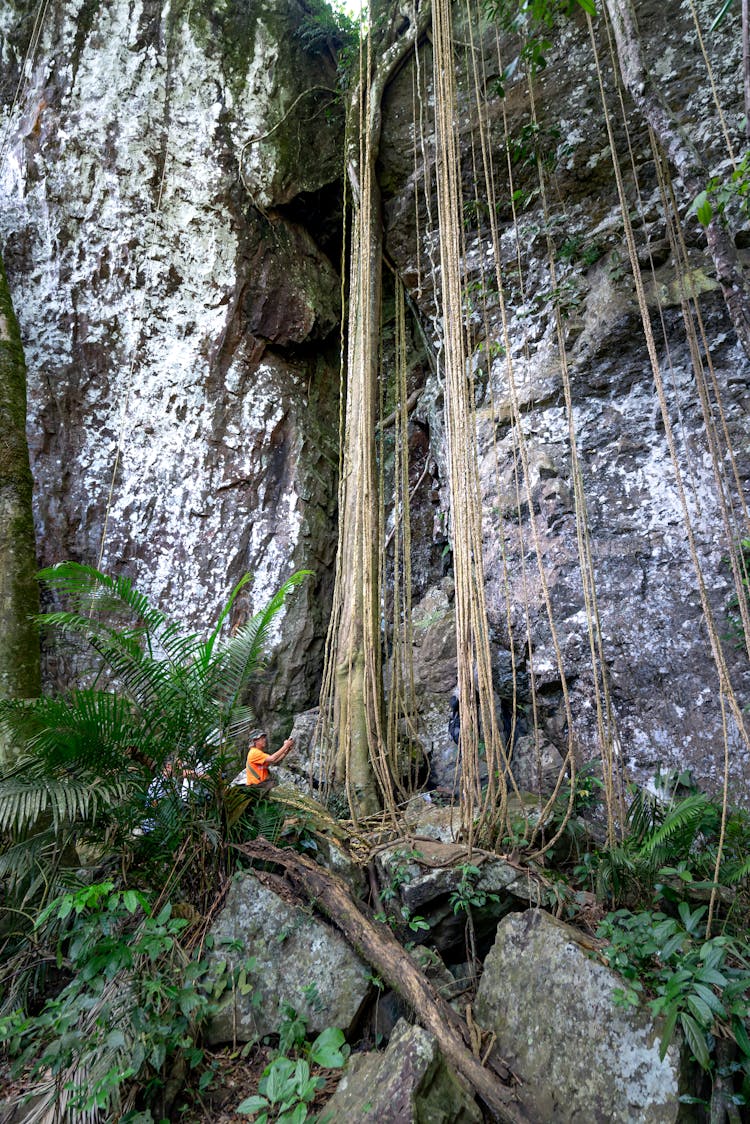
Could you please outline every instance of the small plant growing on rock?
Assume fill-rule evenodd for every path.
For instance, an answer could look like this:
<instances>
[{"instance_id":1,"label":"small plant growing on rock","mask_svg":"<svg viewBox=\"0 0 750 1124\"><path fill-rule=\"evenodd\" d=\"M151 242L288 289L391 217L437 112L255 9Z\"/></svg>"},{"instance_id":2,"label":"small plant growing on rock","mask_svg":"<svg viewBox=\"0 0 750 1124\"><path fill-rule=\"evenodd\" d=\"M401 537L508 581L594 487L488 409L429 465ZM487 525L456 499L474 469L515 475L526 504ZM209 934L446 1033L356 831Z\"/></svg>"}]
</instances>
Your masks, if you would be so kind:
<instances>
[{"instance_id":1,"label":"small plant growing on rock","mask_svg":"<svg viewBox=\"0 0 750 1124\"><path fill-rule=\"evenodd\" d=\"M750 581L749 577L750 569L750 538L741 540L737 553L740 571L742 575L742 590L739 596L736 591L727 602L726 609L729 628L727 636L738 648L745 647L745 631L740 611L740 596L744 598L746 603L750 603ZM723 560L728 564L730 559Z\"/></svg>"}]
</instances>

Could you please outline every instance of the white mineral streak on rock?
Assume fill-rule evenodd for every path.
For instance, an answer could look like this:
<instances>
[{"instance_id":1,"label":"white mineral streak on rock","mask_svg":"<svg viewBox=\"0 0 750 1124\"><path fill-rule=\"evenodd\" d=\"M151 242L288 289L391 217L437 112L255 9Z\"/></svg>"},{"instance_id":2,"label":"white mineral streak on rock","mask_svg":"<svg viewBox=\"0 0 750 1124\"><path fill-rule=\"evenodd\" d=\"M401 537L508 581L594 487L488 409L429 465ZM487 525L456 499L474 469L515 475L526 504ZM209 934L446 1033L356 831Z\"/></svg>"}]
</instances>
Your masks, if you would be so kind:
<instances>
[{"instance_id":1,"label":"white mineral streak on rock","mask_svg":"<svg viewBox=\"0 0 750 1124\"><path fill-rule=\"evenodd\" d=\"M487 604L500 649L505 648L509 616L519 663L523 664L528 613L535 671L546 690L541 726L563 750L567 742L557 667L530 519L534 516L568 686L577 745L592 758L602 753L595 719L593 675L579 561L569 435L555 317L560 308L569 369L573 420L584 488L606 668L622 755L641 779L657 767L691 766L701 779L714 785L723 767L722 715L682 507L636 298L589 38L569 24L551 49L545 79L539 82L539 135L531 144L520 90L506 100L510 143L519 151L513 167L517 222L512 220L504 129L492 134L495 200L488 199L481 173L475 171L481 238L472 215L465 213L469 292L478 298L464 313L472 331ZM706 587L720 633L726 630L729 552L691 359L680 317L680 296L643 122L633 115L629 119L642 201L635 208L635 235L688 507ZM418 296L425 324L431 323L435 280L428 267L434 247L427 215L420 215L421 246L416 244L411 137L403 126L401 109L411 106L413 75L406 67L387 90L380 161L395 199L387 201L388 249L405 277L419 276L424 289ZM709 85L693 80L700 61L689 3L667 18L655 0L637 0L638 18L666 94L698 143L704 144L712 171L727 159ZM747 360L729 341L725 309L709 287L714 284L699 232L687 223L690 278L702 315L744 488L747 493L749 424L742 406L750 379ZM741 136L740 41L728 24L708 46L732 137ZM441 471L439 532L450 533L440 379L432 376L413 416L429 424L432 454ZM499 254L508 333L504 335L483 205L495 202L499 229ZM487 363L487 342L510 349L521 420L515 423L505 355ZM563 201L543 215L533 151L551 166L547 193ZM748 665L725 647L741 706L750 696ZM733 750L734 784L747 792L746 751ZM625 147L619 151L629 202L637 199ZM524 433L531 496L522 479L519 433ZM473 81L458 65L459 96L471 98ZM488 89L500 71L489 47L485 56ZM554 284L547 261L548 236L557 251ZM676 183L682 216L690 204ZM465 168L473 167L467 138L464 145ZM499 120L504 106L489 98ZM519 71L506 88L526 81ZM440 348L438 320L431 346ZM665 317L668 353L659 317ZM656 257L653 278L648 253Z\"/></svg>"},{"instance_id":2,"label":"white mineral streak on rock","mask_svg":"<svg viewBox=\"0 0 750 1124\"><path fill-rule=\"evenodd\" d=\"M305 369L275 359L261 366L244 329L222 355L242 283L237 199L239 150L293 100L275 66L280 51L271 31L259 22L242 92L229 92L216 44L207 47L181 16L172 26L166 5L155 33L140 1L115 0L97 7L84 42L76 44L81 3L59 3L49 16L24 95L11 123L10 149L0 183L0 236L13 242L13 293L25 343L29 375L29 428L41 560L47 564L66 556L96 564L113 470L119 451L102 566L117 573L125 566L143 590L174 614L196 624L210 623L234 582L249 568L256 575L242 612L255 612L296 566L302 515L296 490L299 449L293 415ZM268 205L276 172L273 144L248 150L254 202ZM13 14L5 9L0 15L4 57Z\"/></svg>"}]
</instances>

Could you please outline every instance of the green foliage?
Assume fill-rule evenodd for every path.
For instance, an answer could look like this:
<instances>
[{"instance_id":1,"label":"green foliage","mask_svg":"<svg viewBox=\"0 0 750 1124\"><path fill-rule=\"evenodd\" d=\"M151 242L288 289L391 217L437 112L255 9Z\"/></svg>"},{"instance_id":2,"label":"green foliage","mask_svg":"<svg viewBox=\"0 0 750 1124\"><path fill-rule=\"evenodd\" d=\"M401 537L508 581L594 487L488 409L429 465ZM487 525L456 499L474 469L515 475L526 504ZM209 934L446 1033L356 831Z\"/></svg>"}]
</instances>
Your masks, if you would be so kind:
<instances>
[{"instance_id":1,"label":"green foliage","mask_svg":"<svg viewBox=\"0 0 750 1124\"><path fill-rule=\"evenodd\" d=\"M298 572L281 587L265 608L225 639L220 634L238 595L251 579L248 574L238 583L207 640L195 636L154 608L127 578L113 578L78 563L64 563L42 572L40 576L69 606L40 616L40 623L84 642L96 656L96 675L110 678L112 689L83 688L58 697L0 703L0 728L21 746L22 763L0 776L0 831L26 832L49 809L55 831L74 820L88 821L122 801L126 791L140 790L173 759L189 772L220 756L248 731L254 716L242 700L254 675L262 669L270 629L287 596L309 572ZM102 775L119 778L103 787L91 783Z\"/></svg>"},{"instance_id":2,"label":"green foliage","mask_svg":"<svg viewBox=\"0 0 750 1124\"><path fill-rule=\"evenodd\" d=\"M236 1109L238 1113L252 1115L257 1124L269 1124L272 1120L279 1124L303 1124L310 1119L308 1110L318 1091L325 1083L323 1078L311 1075L310 1063L327 1069L343 1067L349 1052L342 1030L330 1027L322 1031L312 1043L305 1042L304 1035L300 1041L282 1037L280 1041L280 1054L265 1068L258 1087L258 1094L245 1099ZM303 1051L305 1057L290 1058L287 1054L292 1051L296 1054ZM292 1022L305 1023L292 1010Z\"/></svg>"},{"instance_id":3,"label":"green foliage","mask_svg":"<svg viewBox=\"0 0 750 1124\"><path fill-rule=\"evenodd\" d=\"M384 905L389 906L398 898L400 888L411 880L412 874L410 866L415 859L421 857L421 851L414 849L398 849L389 859L389 879L387 884L381 888L380 894ZM395 930L405 926L412 933L429 930L429 925L421 915L412 915L408 907L402 903L396 912L390 910L376 914L375 919L387 924Z\"/></svg>"},{"instance_id":4,"label":"green foliage","mask_svg":"<svg viewBox=\"0 0 750 1124\"><path fill-rule=\"evenodd\" d=\"M711 891L721 813L720 807L704 793L694 790L689 772L678 774L658 774L653 789L639 788L634 790L627 818L628 832L624 841L614 846L585 853L574 873L603 900L618 903L655 899L682 900L689 892ZM729 817L725 856L728 870L736 871L738 879L743 877L741 864L735 862L735 850L741 854L750 837L742 828L744 814L734 813Z\"/></svg>"},{"instance_id":5,"label":"green foliage","mask_svg":"<svg viewBox=\"0 0 750 1124\"><path fill-rule=\"evenodd\" d=\"M477 885L481 875L481 869L472 863L466 863L458 867L460 878L458 887L450 896L450 901L454 914L461 912L468 912L474 908L482 908L489 902L496 903L500 901L497 894L489 893Z\"/></svg>"},{"instance_id":6,"label":"green foliage","mask_svg":"<svg viewBox=\"0 0 750 1124\"><path fill-rule=\"evenodd\" d=\"M484 0L483 9L487 18L499 24L501 29L510 33L515 33L523 40L518 54L505 68L502 75L495 83L495 93L504 97L507 84L520 72L532 76L547 65L546 56L552 45L552 40L548 37L559 18L569 18L580 8L591 16L596 14L595 0Z\"/></svg>"},{"instance_id":7,"label":"green foliage","mask_svg":"<svg viewBox=\"0 0 750 1124\"><path fill-rule=\"evenodd\" d=\"M740 596L736 591L729 599L726 606L727 618L729 626L728 639L732 640L736 647L744 647L746 642L744 627L740 613ZM744 599L746 605L750 606L750 538L741 539L737 552L737 557L742 578L742 588L741 595ZM729 559L724 559L725 563L729 566Z\"/></svg>"},{"instance_id":8,"label":"green foliage","mask_svg":"<svg viewBox=\"0 0 750 1124\"><path fill-rule=\"evenodd\" d=\"M89 567L66 563L42 574L66 606L41 618L42 623L83 642L95 658L95 685L32 701L0 701L0 729L18 748L14 759L0 766L0 875L5 893L0 913L0 951L10 968L0 981L0 1010L24 1003L42 987L48 964L37 956L28 935L35 915L65 889L79 885L86 861L103 871L110 864L139 867L141 884L162 888L170 877L172 892L201 905L213 898L218 878L235 862L230 841L263 831L272 839L281 831L280 809L229 783L239 764L236 742L253 719L243 694L262 666L269 630L287 595L306 575L299 573L286 582L265 608L226 639L221 634L233 604L249 579L243 577L206 640L171 622L124 578L114 579Z\"/></svg>"},{"instance_id":9,"label":"green foliage","mask_svg":"<svg viewBox=\"0 0 750 1124\"><path fill-rule=\"evenodd\" d=\"M536 167L538 163L544 168L550 171L554 170L561 156L558 143L562 134L557 126L547 126L534 122L527 122L507 140L508 152L512 163L520 167Z\"/></svg>"},{"instance_id":10,"label":"green foliage","mask_svg":"<svg viewBox=\"0 0 750 1124\"><path fill-rule=\"evenodd\" d=\"M535 312L543 311L548 305L557 310L563 319L568 319L580 306L583 299L583 295L577 279L573 277L562 278L557 286L546 290L541 290L537 292L532 301L532 306Z\"/></svg>"},{"instance_id":11,"label":"green foliage","mask_svg":"<svg viewBox=\"0 0 750 1124\"><path fill-rule=\"evenodd\" d=\"M635 913L623 909L609 915L598 928L597 935L610 942L603 952L609 964L623 976L626 986L615 993L616 1002L636 1005L645 994L652 1012L664 1019L661 1034L661 1058L665 1056L676 1027L680 1027L693 1056L703 1070L711 1069L713 1043L717 1034L733 1038L741 1052L744 1071L750 1074L750 1045L745 1024L750 1012L750 946L722 935L707 939L704 934L707 906L693 908L683 900L678 907L678 918L651 911Z\"/></svg>"},{"instance_id":12,"label":"green foliage","mask_svg":"<svg viewBox=\"0 0 750 1124\"><path fill-rule=\"evenodd\" d=\"M215 1009L215 999L225 984L210 973L208 963L186 953L178 938L189 922L172 917L169 903L153 917L148 899L136 890L117 890L111 880L62 895L41 912L34 926L38 954L49 950L70 980L55 997L47 999L40 1013L30 1016L19 1009L0 1020L0 1040L13 1062L13 1072L39 1081L36 1089L50 1105L74 1115L100 1111L112 1120L120 1111L127 1091L137 1078L145 1107L155 1102L164 1086L169 1059L179 1050L194 1068L204 1056L197 1043L197 1030Z\"/></svg>"},{"instance_id":13,"label":"green foliage","mask_svg":"<svg viewBox=\"0 0 750 1124\"><path fill-rule=\"evenodd\" d=\"M597 262L604 255L604 249L599 242L586 243L582 235L573 235L565 239L557 253L558 259L574 264L579 263L586 269Z\"/></svg>"},{"instance_id":14,"label":"green foliage","mask_svg":"<svg viewBox=\"0 0 750 1124\"><path fill-rule=\"evenodd\" d=\"M336 63L338 91L347 90L358 62L358 48L360 32L360 23L350 15L342 5L329 3L325 0L304 0L303 15L295 35L304 50L313 56L326 55ZM326 108L326 117L331 118L341 106L333 101Z\"/></svg>"},{"instance_id":15,"label":"green foliage","mask_svg":"<svg viewBox=\"0 0 750 1124\"><path fill-rule=\"evenodd\" d=\"M734 0L724 0L717 15L712 22L710 30L712 32L717 28L724 19L732 6Z\"/></svg>"},{"instance_id":16,"label":"green foliage","mask_svg":"<svg viewBox=\"0 0 750 1124\"><path fill-rule=\"evenodd\" d=\"M747 219L750 215L750 150L747 150L738 164L731 172L728 179L720 176L711 177L704 190L697 195L689 210L695 214L701 224L705 227L716 217L724 222L734 209L742 219Z\"/></svg>"}]
</instances>

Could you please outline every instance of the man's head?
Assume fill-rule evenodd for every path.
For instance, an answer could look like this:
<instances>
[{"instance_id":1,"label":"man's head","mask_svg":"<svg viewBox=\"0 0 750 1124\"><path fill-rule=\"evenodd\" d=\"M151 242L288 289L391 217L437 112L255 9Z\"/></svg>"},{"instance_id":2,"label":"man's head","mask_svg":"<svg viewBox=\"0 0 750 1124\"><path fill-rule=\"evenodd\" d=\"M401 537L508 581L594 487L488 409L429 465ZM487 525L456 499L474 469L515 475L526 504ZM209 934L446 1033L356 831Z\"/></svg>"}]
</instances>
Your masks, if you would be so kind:
<instances>
[{"instance_id":1,"label":"man's head","mask_svg":"<svg viewBox=\"0 0 750 1124\"><path fill-rule=\"evenodd\" d=\"M249 742L249 748L257 748L265 752L268 744L268 739L265 731L257 730L251 736Z\"/></svg>"}]
</instances>

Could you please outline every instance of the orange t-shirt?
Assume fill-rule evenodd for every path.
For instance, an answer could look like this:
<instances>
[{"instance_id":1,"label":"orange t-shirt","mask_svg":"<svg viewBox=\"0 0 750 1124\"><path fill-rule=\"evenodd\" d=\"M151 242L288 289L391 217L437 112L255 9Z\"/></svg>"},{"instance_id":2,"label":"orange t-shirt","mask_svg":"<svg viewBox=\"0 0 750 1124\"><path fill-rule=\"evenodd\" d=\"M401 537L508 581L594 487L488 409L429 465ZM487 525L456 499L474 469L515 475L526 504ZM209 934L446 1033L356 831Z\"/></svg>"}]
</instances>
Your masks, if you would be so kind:
<instances>
[{"instance_id":1,"label":"orange t-shirt","mask_svg":"<svg viewBox=\"0 0 750 1124\"><path fill-rule=\"evenodd\" d=\"M252 785L260 783L269 778L269 769L265 763L270 755L261 750L256 747L252 747L248 753L246 765L246 785Z\"/></svg>"}]
</instances>

